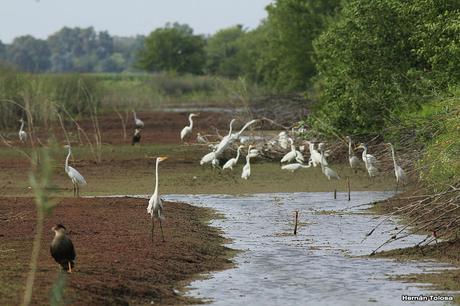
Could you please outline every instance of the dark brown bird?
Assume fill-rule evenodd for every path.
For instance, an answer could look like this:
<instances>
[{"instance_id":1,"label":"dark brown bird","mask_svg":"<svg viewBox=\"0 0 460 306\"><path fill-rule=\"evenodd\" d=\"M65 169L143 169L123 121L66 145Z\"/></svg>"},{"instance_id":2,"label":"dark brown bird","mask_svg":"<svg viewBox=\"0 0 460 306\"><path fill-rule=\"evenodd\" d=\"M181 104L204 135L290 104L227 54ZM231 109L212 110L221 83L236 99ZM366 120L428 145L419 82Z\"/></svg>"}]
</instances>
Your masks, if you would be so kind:
<instances>
[{"instance_id":1,"label":"dark brown bird","mask_svg":"<svg viewBox=\"0 0 460 306\"><path fill-rule=\"evenodd\" d=\"M135 145L136 143L140 143L141 135L141 129L137 129L137 127L134 132L134 134L132 138L132 145Z\"/></svg>"},{"instance_id":2,"label":"dark brown bird","mask_svg":"<svg viewBox=\"0 0 460 306\"><path fill-rule=\"evenodd\" d=\"M67 236L66 229L63 225L58 224L51 229L55 232L55 236L51 243L50 250L52 256L56 262L62 266L62 269L70 273L71 273L73 268L75 264L74 263L76 256L73 244L69 237Z\"/></svg>"}]
</instances>

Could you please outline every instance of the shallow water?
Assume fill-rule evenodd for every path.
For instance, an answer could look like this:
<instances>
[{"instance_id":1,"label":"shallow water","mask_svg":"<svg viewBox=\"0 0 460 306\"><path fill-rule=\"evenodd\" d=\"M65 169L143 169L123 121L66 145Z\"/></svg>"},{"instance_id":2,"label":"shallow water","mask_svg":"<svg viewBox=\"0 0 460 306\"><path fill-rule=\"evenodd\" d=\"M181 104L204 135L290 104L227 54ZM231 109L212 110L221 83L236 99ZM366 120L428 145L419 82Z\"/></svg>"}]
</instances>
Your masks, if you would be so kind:
<instances>
[{"instance_id":1,"label":"shallow water","mask_svg":"<svg viewBox=\"0 0 460 306\"><path fill-rule=\"evenodd\" d=\"M212 208L224 214L226 218L213 221L212 225L222 228L226 236L234 240L229 247L245 251L238 254L234 260L237 266L233 269L213 273L206 279L192 282L187 295L207 299L213 305L410 305L413 303L401 301L401 295L415 295L436 293L425 288L421 285L389 280L389 276L434 271L449 266L429 261L414 261L402 263L387 259L355 257L359 255L366 255L388 238L390 233L396 226L395 221L389 221L381 227L368 239L362 242L364 235L378 222L377 217L359 212L366 207L357 208L338 214L333 212L348 207L385 199L393 194L382 192L353 192L352 201L348 202L345 194L338 194L338 200L331 200L332 193L259 194L247 196L203 195L175 195L165 196L166 200L187 202L194 205ZM412 236L404 240L390 245L387 249L408 246L420 241L421 236ZM292 235L294 210L299 210L301 225L296 236ZM439 302L422 302L423 305L443 305Z\"/></svg>"}]
</instances>

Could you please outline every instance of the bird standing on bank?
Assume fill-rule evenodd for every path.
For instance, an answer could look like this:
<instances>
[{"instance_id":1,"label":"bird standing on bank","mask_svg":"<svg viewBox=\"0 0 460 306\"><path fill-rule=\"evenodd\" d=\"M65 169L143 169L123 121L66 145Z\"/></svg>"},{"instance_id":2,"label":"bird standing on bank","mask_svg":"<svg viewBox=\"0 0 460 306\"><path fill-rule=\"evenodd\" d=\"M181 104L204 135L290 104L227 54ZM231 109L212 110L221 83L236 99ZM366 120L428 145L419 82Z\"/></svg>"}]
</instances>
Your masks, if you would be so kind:
<instances>
[{"instance_id":1,"label":"bird standing on bank","mask_svg":"<svg viewBox=\"0 0 460 306\"><path fill-rule=\"evenodd\" d=\"M25 123L22 117L19 121L20 123L21 121L21 124L19 132L18 131L19 138L21 142L25 142L27 139L27 134L24 130L24 125Z\"/></svg>"},{"instance_id":2,"label":"bird standing on bank","mask_svg":"<svg viewBox=\"0 0 460 306\"><path fill-rule=\"evenodd\" d=\"M57 223L52 229L55 234L50 246L50 252L52 256L59 265L61 265L62 269L70 273L74 267L75 263L74 263L76 256L75 250L71 239L67 236L66 229L63 225Z\"/></svg>"},{"instance_id":3,"label":"bird standing on bank","mask_svg":"<svg viewBox=\"0 0 460 306\"><path fill-rule=\"evenodd\" d=\"M373 155L369 154L367 154L367 149L368 151L367 145L366 145L362 143L356 148L360 149L359 148L363 149L362 158L365 164L366 169L368 173L369 177L373 178L374 177L378 174L378 170L376 167L377 160Z\"/></svg>"},{"instance_id":4,"label":"bird standing on bank","mask_svg":"<svg viewBox=\"0 0 460 306\"><path fill-rule=\"evenodd\" d=\"M160 197L158 188L159 184L159 175L158 173L159 163L169 158L167 157L156 157L155 176L155 190L148 203L147 211L151 216L151 238L153 242L154 236L154 219L158 219L161 231L163 242L165 241L161 221L164 220L162 200Z\"/></svg>"},{"instance_id":5,"label":"bird standing on bank","mask_svg":"<svg viewBox=\"0 0 460 306\"><path fill-rule=\"evenodd\" d=\"M144 123L141 119L140 120L137 116L135 111L133 111L133 115L134 119L135 128L140 129L142 129L144 127Z\"/></svg>"},{"instance_id":6,"label":"bird standing on bank","mask_svg":"<svg viewBox=\"0 0 460 306\"><path fill-rule=\"evenodd\" d=\"M180 134L181 140L181 141L185 141L184 140L187 136L191 135L193 127L193 117L195 117L199 115L197 114L191 113L188 118L189 120L189 125L183 128Z\"/></svg>"},{"instance_id":7,"label":"bird standing on bank","mask_svg":"<svg viewBox=\"0 0 460 306\"><path fill-rule=\"evenodd\" d=\"M286 170L289 171L294 172L300 169L305 168L310 168L312 163L311 162L307 165L304 165L300 163L295 163L283 165L281 168L282 170Z\"/></svg>"},{"instance_id":8,"label":"bird standing on bank","mask_svg":"<svg viewBox=\"0 0 460 306\"><path fill-rule=\"evenodd\" d=\"M133 135L132 140L132 145L134 145L138 143L140 143L141 137L141 129L136 128Z\"/></svg>"},{"instance_id":9,"label":"bird standing on bank","mask_svg":"<svg viewBox=\"0 0 460 306\"><path fill-rule=\"evenodd\" d=\"M340 178L336 172L327 166L325 166L324 159L324 149L322 144L320 144L319 147L318 147L321 153L322 163L321 161L321 166L323 174L330 180L332 179L330 178L340 180Z\"/></svg>"},{"instance_id":10,"label":"bird standing on bank","mask_svg":"<svg viewBox=\"0 0 460 306\"><path fill-rule=\"evenodd\" d=\"M243 168L241 177L246 180L250 177L251 173L251 169L250 160L251 157L250 154L249 154L252 148L251 144L248 149L248 153L246 157L246 163L244 167Z\"/></svg>"},{"instance_id":11,"label":"bird standing on bank","mask_svg":"<svg viewBox=\"0 0 460 306\"><path fill-rule=\"evenodd\" d=\"M237 163L239 159L240 154L240 150L245 146L239 146L237 150L237 154L235 158L232 158L227 161L224 165L222 169L224 170L227 169L233 170L233 168Z\"/></svg>"},{"instance_id":12,"label":"bird standing on bank","mask_svg":"<svg viewBox=\"0 0 460 306\"><path fill-rule=\"evenodd\" d=\"M346 138L348 141L348 156L350 167L356 171L356 170L359 166L359 159L354 153L352 149L352 141L350 136L346 136Z\"/></svg>"},{"instance_id":13,"label":"bird standing on bank","mask_svg":"<svg viewBox=\"0 0 460 306\"><path fill-rule=\"evenodd\" d=\"M71 146L69 145L63 146L67 148L68 148L68 154L65 163L65 171L71 180L73 185L74 196L79 196L79 192L80 186L84 186L87 185L87 184L83 176L74 168L68 165L69 160L71 153Z\"/></svg>"},{"instance_id":14,"label":"bird standing on bank","mask_svg":"<svg viewBox=\"0 0 460 306\"><path fill-rule=\"evenodd\" d=\"M401 183L404 185L405 185L407 181L407 177L404 170L396 163L395 153L393 145L391 143L387 143L387 145L391 148L391 152L394 165L394 170L396 178L397 183L396 188L396 192L398 189L399 183Z\"/></svg>"},{"instance_id":15,"label":"bird standing on bank","mask_svg":"<svg viewBox=\"0 0 460 306\"><path fill-rule=\"evenodd\" d=\"M304 159L302 155L296 148L292 139L293 138L289 138L289 140L291 147L291 151L284 155L282 159L281 158L281 163L294 161L294 159L299 163L303 163L304 161Z\"/></svg>"}]
</instances>

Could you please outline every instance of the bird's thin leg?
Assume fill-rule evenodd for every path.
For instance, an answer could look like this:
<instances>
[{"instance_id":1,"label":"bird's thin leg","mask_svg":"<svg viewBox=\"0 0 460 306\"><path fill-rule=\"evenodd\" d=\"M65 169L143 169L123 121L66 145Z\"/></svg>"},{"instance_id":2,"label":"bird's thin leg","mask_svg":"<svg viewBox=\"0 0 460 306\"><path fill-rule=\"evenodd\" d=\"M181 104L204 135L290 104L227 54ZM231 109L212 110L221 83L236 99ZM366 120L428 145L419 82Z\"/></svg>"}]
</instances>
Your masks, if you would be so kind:
<instances>
[{"instance_id":1,"label":"bird's thin leg","mask_svg":"<svg viewBox=\"0 0 460 306\"><path fill-rule=\"evenodd\" d=\"M71 273L72 273L72 269L70 261L68 261L68 272Z\"/></svg>"},{"instance_id":2,"label":"bird's thin leg","mask_svg":"<svg viewBox=\"0 0 460 306\"><path fill-rule=\"evenodd\" d=\"M154 219L152 215L151 220L151 240L153 243L154 237Z\"/></svg>"},{"instance_id":3,"label":"bird's thin leg","mask_svg":"<svg viewBox=\"0 0 460 306\"><path fill-rule=\"evenodd\" d=\"M396 192L398 192L399 181L397 180L396 188Z\"/></svg>"},{"instance_id":4,"label":"bird's thin leg","mask_svg":"<svg viewBox=\"0 0 460 306\"><path fill-rule=\"evenodd\" d=\"M162 227L161 219L159 219L159 222L162 236L163 242L165 242L164 235Z\"/></svg>"},{"instance_id":5,"label":"bird's thin leg","mask_svg":"<svg viewBox=\"0 0 460 306\"><path fill-rule=\"evenodd\" d=\"M79 197L79 186L77 183L76 186L77 197Z\"/></svg>"},{"instance_id":6,"label":"bird's thin leg","mask_svg":"<svg viewBox=\"0 0 460 306\"><path fill-rule=\"evenodd\" d=\"M74 183L73 184L73 194L75 198L76 196L76 187Z\"/></svg>"}]
</instances>

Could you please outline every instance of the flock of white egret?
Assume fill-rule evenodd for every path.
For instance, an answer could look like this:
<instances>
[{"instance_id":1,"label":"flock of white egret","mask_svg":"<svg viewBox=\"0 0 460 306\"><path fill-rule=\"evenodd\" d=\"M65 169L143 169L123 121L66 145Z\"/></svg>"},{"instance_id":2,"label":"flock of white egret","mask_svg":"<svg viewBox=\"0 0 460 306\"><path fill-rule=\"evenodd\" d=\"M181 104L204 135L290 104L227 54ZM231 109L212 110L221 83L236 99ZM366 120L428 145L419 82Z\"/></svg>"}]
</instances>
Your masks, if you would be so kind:
<instances>
[{"instance_id":1,"label":"flock of white egret","mask_svg":"<svg viewBox=\"0 0 460 306\"><path fill-rule=\"evenodd\" d=\"M324 143L319 143L316 150L314 141L304 141L308 145L310 156L307 164L301 151L305 151L305 146L301 146L298 151L293 140L286 131L281 131L277 138L269 142L270 147L276 145L283 150L287 150L290 144L290 150L281 158L280 162L285 164L281 166L281 169L293 172L306 168L321 166L322 172L329 180L334 179L340 180L339 175L332 169L330 168L326 159L329 154L325 149ZM243 150L246 147L242 144L249 140L241 137L243 132L252 125L260 121L260 119L255 119L248 122L237 132L233 132L233 125L236 119L230 121L228 134L223 137L218 144L211 145L212 151L203 156L200 161L200 165L211 164L216 168L220 163L219 159L230 145L236 141L240 141L237 151L236 157L230 159L223 165L222 169L231 171L237 165ZM160 197L158 188L159 182L159 178L158 171L159 163L167 159L168 157L156 157L155 174L155 190L149 201L147 212L151 215L152 223L152 238L153 240L154 223L154 219L159 220L160 227L164 241L164 238L161 220L164 219L162 201ZM74 196L79 196L80 187L87 184L83 176L74 168L69 165L69 159L72 153L70 144L65 146L69 150L65 162L65 171L72 182L73 188ZM378 174L378 161L376 157L368 153L368 148L366 144L361 143L356 149L362 149L362 160L369 176L372 178ZM241 178L247 180L251 174L251 158L255 158L259 156L259 150L255 149L253 145L249 145L246 157L246 162L242 169ZM397 164L393 145L388 143L393 161L397 185L406 183L407 177L403 169ZM346 136L348 143L348 157L350 167L355 170L360 167L361 162L354 152L351 138ZM144 126L144 122L133 111L135 130L132 143L134 144L140 141L140 132ZM188 118L189 120L189 125L184 127L180 133L180 137L181 141L191 137L193 128L193 117L199 116L199 114L191 113ZM21 124L19 132L19 138L22 143L27 140L27 134L24 130L24 120L20 119ZM196 143L208 143L207 139L199 133L197 133Z\"/></svg>"}]
</instances>

